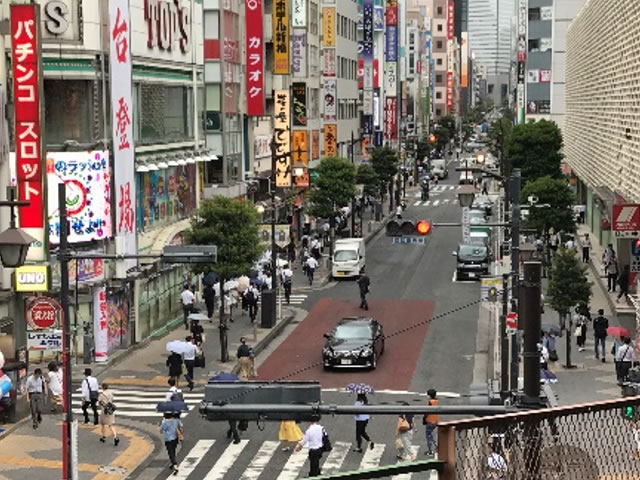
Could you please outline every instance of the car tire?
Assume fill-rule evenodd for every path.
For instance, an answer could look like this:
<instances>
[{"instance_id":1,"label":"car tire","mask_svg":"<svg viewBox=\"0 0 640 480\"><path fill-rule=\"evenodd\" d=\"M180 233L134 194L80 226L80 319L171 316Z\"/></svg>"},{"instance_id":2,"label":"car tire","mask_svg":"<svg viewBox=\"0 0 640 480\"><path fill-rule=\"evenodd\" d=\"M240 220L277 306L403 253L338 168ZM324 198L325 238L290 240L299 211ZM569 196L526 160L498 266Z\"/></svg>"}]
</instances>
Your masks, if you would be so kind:
<instances>
[{"instance_id":1,"label":"car tire","mask_svg":"<svg viewBox=\"0 0 640 480\"><path fill-rule=\"evenodd\" d=\"M331 366L323 363L323 368L325 371L329 371L331 367L329 367Z\"/></svg>"},{"instance_id":2,"label":"car tire","mask_svg":"<svg viewBox=\"0 0 640 480\"><path fill-rule=\"evenodd\" d=\"M377 356L375 352L375 350L372 355L371 368L373 370L375 370L377 367Z\"/></svg>"},{"instance_id":3,"label":"car tire","mask_svg":"<svg viewBox=\"0 0 640 480\"><path fill-rule=\"evenodd\" d=\"M381 345L380 355L382 356L384 354L385 348L385 342L383 338Z\"/></svg>"}]
</instances>

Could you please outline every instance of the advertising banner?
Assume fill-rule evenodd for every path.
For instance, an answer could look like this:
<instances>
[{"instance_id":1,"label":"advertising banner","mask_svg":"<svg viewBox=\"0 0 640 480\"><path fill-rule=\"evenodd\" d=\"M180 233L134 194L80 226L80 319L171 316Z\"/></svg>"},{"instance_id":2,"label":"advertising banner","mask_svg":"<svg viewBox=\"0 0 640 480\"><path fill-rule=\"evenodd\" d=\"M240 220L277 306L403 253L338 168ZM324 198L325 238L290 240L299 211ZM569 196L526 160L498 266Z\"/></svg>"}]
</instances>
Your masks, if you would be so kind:
<instances>
[{"instance_id":1,"label":"advertising banner","mask_svg":"<svg viewBox=\"0 0 640 480\"><path fill-rule=\"evenodd\" d=\"M263 135L259 136L254 136L254 158L263 158L271 156L271 145L272 135Z\"/></svg>"},{"instance_id":2,"label":"advertising banner","mask_svg":"<svg viewBox=\"0 0 640 480\"><path fill-rule=\"evenodd\" d=\"M397 0L386 0L386 26L393 25L398 25L398 7Z\"/></svg>"},{"instance_id":3,"label":"advertising banner","mask_svg":"<svg viewBox=\"0 0 640 480\"><path fill-rule=\"evenodd\" d=\"M324 146L325 156L337 156L337 124L324 124Z\"/></svg>"},{"instance_id":4,"label":"advertising banner","mask_svg":"<svg viewBox=\"0 0 640 480\"><path fill-rule=\"evenodd\" d=\"M306 165L308 164L308 132L305 130L294 130L292 133L292 150L293 162L294 164L300 161Z\"/></svg>"},{"instance_id":5,"label":"advertising banner","mask_svg":"<svg viewBox=\"0 0 640 480\"><path fill-rule=\"evenodd\" d=\"M307 7L306 0L292 0L292 28L306 27L307 23Z\"/></svg>"},{"instance_id":6,"label":"advertising banner","mask_svg":"<svg viewBox=\"0 0 640 480\"><path fill-rule=\"evenodd\" d=\"M320 149L320 134L319 130L313 130L312 133L312 143L311 156L312 160L318 159L321 156L319 155Z\"/></svg>"},{"instance_id":7,"label":"advertising banner","mask_svg":"<svg viewBox=\"0 0 640 480\"><path fill-rule=\"evenodd\" d=\"M453 0L449 0L447 6L447 38L450 42L454 39L455 33L455 22L454 24L455 16L455 8Z\"/></svg>"},{"instance_id":8,"label":"advertising banner","mask_svg":"<svg viewBox=\"0 0 640 480\"><path fill-rule=\"evenodd\" d=\"M274 62L274 69L273 73L277 75L289 75L289 23L288 6L290 0L274 0L273 9L273 28Z\"/></svg>"},{"instance_id":9,"label":"advertising banner","mask_svg":"<svg viewBox=\"0 0 640 480\"><path fill-rule=\"evenodd\" d=\"M367 43L373 43L374 17L373 0L363 0L363 41Z\"/></svg>"},{"instance_id":10,"label":"advertising banner","mask_svg":"<svg viewBox=\"0 0 640 480\"><path fill-rule=\"evenodd\" d=\"M363 115L361 124L362 130L363 135L368 136L372 135L373 133L373 116L371 115Z\"/></svg>"},{"instance_id":11,"label":"advertising banner","mask_svg":"<svg viewBox=\"0 0 640 480\"><path fill-rule=\"evenodd\" d=\"M393 62L386 62L385 65L384 86L385 92L385 96L397 96L397 63Z\"/></svg>"},{"instance_id":12,"label":"advertising banner","mask_svg":"<svg viewBox=\"0 0 640 480\"><path fill-rule=\"evenodd\" d=\"M393 25L387 25L385 39L386 41L385 58L387 62L397 62L398 32L397 27Z\"/></svg>"},{"instance_id":13,"label":"advertising banner","mask_svg":"<svg viewBox=\"0 0 640 480\"><path fill-rule=\"evenodd\" d=\"M447 108L450 109L453 107L454 98L453 100L454 92L454 85L453 72L449 71L448 73L447 71Z\"/></svg>"},{"instance_id":14,"label":"advertising banner","mask_svg":"<svg viewBox=\"0 0 640 480\"><path fill-rule=\"evenodd\" d=\"M373 90L364 90L363 95L363 115L373 115Z\"/></svg>"},{"instance_id":15,"label":"advertising banner","mask_svg":"<svg viewBox=\"0 0 640 480\"><path fill-rule=\"evenodd\" d=\"M127 343L129 331L129 297L125 288L117 291L113 291L107 295L107 306L108 328L107 343L108 341L108 353L113 352L121 346Z\"/></svg>"},{"instance_id":16,"label":"advertising banner","mask_svg":"<svg viewBox=\"0 0 640 480\"><path fill-rule=\"evenodd\" d=\"M397 139L397 101L396 97L385 97L385 128L384 130L386 139L393 140Z\"/></svg>"},{"instance_id":17,"label":"advertising banner","mask_svg":"<svg viewBox=\"0 0 640 480\"><path fill-rule=\"evenodd\" d=\"M251 116L260 116L264 115L264 61L263 28L263 0L253 0L245 2L245 15L246 81L247 114Z\"/></svg>"},{"instance_id":18,"label":"advertising banner","mask_svg":"<svg viewBox=\"0 0 640 480\"><path fill-rule=\"evenodd\" d=\"M552 75L551 70L547 69L545 69L539 71L539 81L542 83L547 83L551 82L551 79Z\"/></svg>"},{"instance_id":19,"label":"advertising banner","mask_svg":"<svg viewBox=\"0 0 640 480\"><path fill-rule=\"evenodd\" d=\"M292 56L292 69L293 77L307 77L307 33L305 29L294 29L291 36Z\"/></svg>"},{"instance_id":20,"label":"advertising banner","mask_svg":"<svg viewBox=\"0 0 640 480\"><path fill-rule=\"evenodd\" d=\"M335 7L322 7L323 35L323 47L336 47L336 11Z\"/></svg>"},{"instance_id":21,"label":"advertising banner","mask_svg":"<svg viewBox=\"0 0 640 480\"><path fill-rule=\"evenodd\" d=\"M26 331L27 341L27 350L32 351L40 351L61 352L63 344L63 334L62 330L40 330L36 331Z\"/></svg>"},{"instance_id":22,"label":"advertising banner","mask_svg":"<svg viewBox=\"0 0 640 480\"><path fill-rule=\"evenodd\" d=\"M47 265L25 265L15 269L15 288L16 292L46 292L49 288L48 278L49 278Z\"/></svg>"},{"instance_id":23,"label":"advertising banner","mask_svg":"<svg viewBox=\"0 0 640 480\"><path fill-rule=\"evenodd\" d=\"M376 88L380 88L379 61L377 58L373 58L373 87Z\"/></svg>"},{"instance_id":24,"label":"advertising banner","mask_svg":"<svg viewBox=\"0 0 640 480\"><path fill-rule=\"evenodd\" d=\"M291 89L292 112L293 118L293 126L307 126L307 109L306 105L307 101L306 96L306 83L302 82L297 83L293 83Z\"/></svg>"},{"instance_id":25,"label":"advertising banner","mask_svg":"<svg viewBox=\"0 0 640 480\"><path fill-rule=\"evenodd\" d=\"M376 128L380 126L380 99L378 95L374 93L373 102L373 119L374 127Z\"/></svg>"},{"instance_id":26,"label":"advertising banner","mask_svg":"<svg viewBox=\"0 0 640 480\"><path fill-rule=\"evenodd\" d=\"M93 289L93 313L94 353L96 362L105 362L108 358L108 327L109 323L108 316L106 287L100 286Z\"/></svg>"},{"instance_id":27,"label":"advertising banner","mask_svg":"<svg viewBox=\"0 0 640 480\"><path fill-rule=\"evenodd\" d=\"M323 76L336 77L336 48L323 48Z\"/></svg>"},{"instance_id":28,"label":"advertising banner","mask_svg":"<svg viewBox=\"0 0 640 480\"><path fill-rule=\"evenodd\" d=\"M113 132L114 179L116 215L115 233L124 241L124 250L117 253L136 254L136 220L135 205L136 193L134 156L133 119L131 42L130 38L131 30L128 0L109 0L109 35L110 47L109 64L111 83L111 120ZM136 265L136 259L123 260L123 271L118 271L115 275L120 275Z\"/></svg>"},{"instance_id":29,"label":"advertising banner","mask_svg":"<svg viewBox=\"0 0 640 480\"><path fill-rule=\"evenodd\" d=\"M460 84L461 88L468 88L468 75L469 53L468 43L469 41L468 36L468 32L461 32L461 77Z\"/></svg>"},{"instance_id":30,"label":"advertising banner","mask_svg":"<svg viewBox=\"0 0 640 480\"><path fill-rule=\"evenodd\" d=\"M550 114L550 100L545 100L533 101L527 101L526 111L527 109L527 114Z\"/></svg>"},{"instance_id":31,"label":"advertising banner","mask_svg":"<svg viewBox=\"0 0 640 480\"><path fill-rule=\"evenodd\" d=\"M275 242L279 247L284 248L290 243L290 225L286 224L275 224ZM259 236L262 244L266 246L270 246L272 242L271 231L271 225L259 225L258 230Z\"/></svg>"},{"instance_id":32,"label":"advertising banner","mask_svg":"<svg viewBox=\"0 0 640 480\"><path fill-rule=\"evenodd\" d=\"M290 127L290 98L288 90L277 90L275 93L274 127L275 147L276 158L275 163L276 187L291 187L291 168L290 147L290 138L291 134Z\"/></svg>"},{"instance_id":33,"label":"advertising banner","mask_svg":"<svg viewBox=\"0 0 640 480\"><path fill-rule=\"evenodd\" d=\"M64 182L66 186L66 194L67 214L70 226L68 237L70 243L88 242L94 240L100 240L111 237L112 228L110 202L111 196L109 166L109 151L84 151L82 152L52 152L47 155L46 165L48 192L48 217L49 237L50 243L59 244L60 228L58 197L58 184Z\"/></svg>"},{"instance_id":34,"label":"advertising banner","mask_svg":"<svg viewBox=\"0 0 640 480\"><path fill-rule=\"evenodd\" d=\"M385 31L385 12L384 7L380 6L375 6L374 8L373 27L375 31Z\"/></svg>"},{"instance_id":35,"label":"advertising banner","mask_svg":"<svg viewBox=\"0 0 640 480\"><path fill-rule=\"evenodd\" d=\"M324 83L323 88L324 94L323 96L324 100L324 104L323 117L324 121L335 121L337 118L337 83L336 78L328 77L324 79Z\"/></svg>"}]
</instances>

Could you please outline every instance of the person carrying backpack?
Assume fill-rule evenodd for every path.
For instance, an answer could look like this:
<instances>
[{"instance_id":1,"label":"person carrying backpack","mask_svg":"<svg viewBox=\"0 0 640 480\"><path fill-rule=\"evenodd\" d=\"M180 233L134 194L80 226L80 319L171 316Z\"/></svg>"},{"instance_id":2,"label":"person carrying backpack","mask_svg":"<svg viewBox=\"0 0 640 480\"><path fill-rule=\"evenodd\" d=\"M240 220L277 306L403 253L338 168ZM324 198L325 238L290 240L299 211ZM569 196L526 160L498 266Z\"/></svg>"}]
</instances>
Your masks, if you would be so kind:
<instances>
[{"instance_id":1,"label":"person carrying backpack","mask_svg":"<svg viewBox=\"0 0 640 480\"><path fill-rule=\"evenodd\" d=\"M251 284L244 293L244 297L246 301L248 309L251 322L255 321L257 315L258 303L258 299L259 293L257 289L254 284Z\"/></svg>"},{"instance_id":2,"label":"person carrying backpack","mask_svg":"<svg viewBox=\"0 0 640 480\"><path fill-rule=\"evenodd\" d=\"M323 426L319 424L318 420L313 420L310 424L301 440L296 447L296 451L302 450L302 447L308 446L309 450L308 456L310 468L309 477L321 476L320 460L323 454L332 450L331 444L327 433Z\"/></svg>"},{"instance_id":3,"label":"person carrying backpack","mask_svg":"<svg viewBox=\"0 0 640 480\"><path fill-rule=\"evenodd\" d=\"M182 391L176 386L176 382L174 378L171 378L167 381L170 387L168 391L165 395L165 402L174 401L179 401L184 402L184 397Z\"/></svg>"}]
</instances>

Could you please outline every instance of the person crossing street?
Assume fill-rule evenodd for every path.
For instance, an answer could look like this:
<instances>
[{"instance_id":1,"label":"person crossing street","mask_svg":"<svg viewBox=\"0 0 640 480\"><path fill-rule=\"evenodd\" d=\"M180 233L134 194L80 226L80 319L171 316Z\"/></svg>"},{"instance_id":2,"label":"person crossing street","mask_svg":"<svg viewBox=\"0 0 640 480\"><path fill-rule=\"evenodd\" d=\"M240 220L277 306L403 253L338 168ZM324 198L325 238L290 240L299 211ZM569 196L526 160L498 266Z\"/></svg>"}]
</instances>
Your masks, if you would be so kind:
<instances>
[{"instance_id":1,"label":"person crossing street","mask_svg":"<svg viewBox=\"0 0 640 480\"><path fill-rule=\"evenodd\" d=\"M248 310L251 321L253 323L256 319L258 307L258 301L259 293L254 283L251 283L244 293L244 296Z\"/></svg>"},{"instance_id":2,"label":"person crossing street","mask_svg":"<svg viewBox=\"0 0 640 480\"><path fill-rule=\"evenodd\" d=\"M94 425L98 425L98 410L97 406L99 395L99 385L97 379L92 374L92 370L89 368L85 368L84 373L85 377L81 386L83 403L82 404L82 410L84 417L84 422L85 424L89 423L88 407L90 406L93 412L94 422L93 420Z\"/></svg>"},{"instance_id":3,"label":"person crossing street","mask_svg":"<svg viewBox=\"0 0 640 480\"><path fill-rule=\"evenodd\" d=\"M187 370L185 377L188 383L189 389L193 391L194 385L194 375L195 359L197 352L196 346L193 342L193 338L191 336L187 336L185 340L187 344L183 352L183 358L184 364Z\"/></svg>"},{"instance_id":4,"label":"person crossing street","mask_svg":"<svg viewBox=\"0 0 640 480\"><path fill-rule=\"evenodd\" d=\"M364 266L362 272L357 282L358 284L361 302L359 308L367 310L369 309L367 301L366 296L369 292L370 280L364 271Z\"/></svg>"},{"instance_id":5,"label":"person crossing street","mask_svg":"<svg viewBox=\"0 0 640 480\"><path fill-rule=\"evenodd\" d=\"M319 265L318 262L315 257L311 256L307 260L305 264L307 270L307 274L309 281L309 285L313 284L315 270L317 269Z\"/></svg>"},{"instance_id":6,"label":"person crossing street","mask_svg":"<svg viewBox=\"0 0 640 480\"><path fill-rule=\"evenodd\" d=\"M281 272L281 277L284 289L285 299L288 305L290 304L290 300L292 285L293 272L288 264L286 264Z\"/></svg>"}]
</instances>

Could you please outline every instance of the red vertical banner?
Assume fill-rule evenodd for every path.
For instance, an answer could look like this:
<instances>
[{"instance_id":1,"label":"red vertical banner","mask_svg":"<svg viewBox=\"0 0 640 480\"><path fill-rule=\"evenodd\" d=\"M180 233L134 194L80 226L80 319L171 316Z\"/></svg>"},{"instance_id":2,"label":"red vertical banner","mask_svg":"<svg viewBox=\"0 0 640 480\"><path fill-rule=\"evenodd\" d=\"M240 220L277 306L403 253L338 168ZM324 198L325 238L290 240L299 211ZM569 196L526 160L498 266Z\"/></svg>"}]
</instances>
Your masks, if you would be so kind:
<instances>
[{"instance_id":1,"label":"red vertical banner","mask_svg":"<svg viewBox=\"0 0 640 480\"><path fill-rule=\"evenodd\" d=\"M263 0L245 0L245 18L246 26L245 30L246 60L246 66L247 110L247 115L258 116L264 115L264 57L263 34Z\"/></svg>"},{"instance_id":2,"label":"red vertical banner","mask_svg":"<svg viewBox=\"0 0 640 480\"><path fill-rule=\"evenodd\" d=\"M388 139L393 140L397 139L397 101L396 97L385 97L385 138Z\"/></svg>"},{"instance_id":3,"label":"red vertical banner","mask_svg":"<svg viewBox=\"0 0 640 480\"><path fill-rule=\"evenodd\" d=\"M447 34L448 40L453 40L455 35L455 7L454 2L450 0L448 1L447 18Z\"/></svg>"},{"instance_id":4,"label":"red vertical banner","mask_svg":"<svg viewBox=\"0 0 640 480\"><path fill-rule=\"evenodd\" d=\"M379 88L380 86L379 71L379 61L376 57L373 60L373 87L375 88Z\"/></svg>"},{"instance_id":5,"label":"red vertical banner","mask_svg":"<svg viewBox=\"0 0 640 480\"><path fill-rule=\"evenodd\" d=\"M453 107L453 72L449 71L448 73L447 71L447 108L450 109Z\"/></svg>"},{"instance_id":6,"label":"red vertical banner","mask_svg":"<svg viewBox=\"0 0 640 480\"><path fill-rule=\"evenodd\" d=\"M34 4L11 4L11 26L12 62L16 150L16 168L19 200L31 202L29 206L19 207L20 219L20 228L44 228L44 198L43 165L40 107L41 81L39 29L39 6Z\"/></svg>"}]
</instances>

